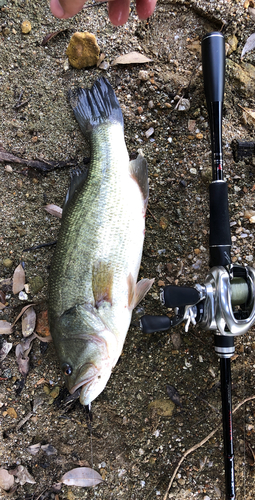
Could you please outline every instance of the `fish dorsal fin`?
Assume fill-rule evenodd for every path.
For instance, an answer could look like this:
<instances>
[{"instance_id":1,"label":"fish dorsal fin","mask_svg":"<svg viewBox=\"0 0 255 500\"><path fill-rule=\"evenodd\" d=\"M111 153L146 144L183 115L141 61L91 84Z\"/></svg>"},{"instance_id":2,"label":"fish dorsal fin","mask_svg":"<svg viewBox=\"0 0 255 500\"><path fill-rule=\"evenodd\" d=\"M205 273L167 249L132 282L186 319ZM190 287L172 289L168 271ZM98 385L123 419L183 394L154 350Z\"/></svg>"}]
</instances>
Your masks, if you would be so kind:
<instances>
[{"instance_id":1,"label":"fish dorsal fin","mask_svg":"<svg viewBox=\"0 0 255 500\"><path fill-rule=\"evenodd\" d=\"M147 206L149 193L148 174L147 163L144 157L140 154L139 154L137 158L134 160L130 161L129 165L131 177L133 177L139 186L142 193L145 205L145 209Z\"/></svg>"},{"instance_id":2,"label":"fish dorsal fin","mask_svg":"<svg viewBox=\"0 0 255 500\"><path fill-rule=\"evenodd\" d=\"M68 189L63 207L63 211L62 218L70 203L75 193L77 192L87 179L88 173L89 168L87 167L83 169L85 170L76 169L71 172L71 179L70 184Z\"/></svg>"},{"instance_id":3,"label":"fish dorsal fin","mask_svg":"<svg viewBox=\"0 0 255 500\"><path fill-rule=\"evenodd\" d=\"M107 263L102 261L98 261L93 265L92 272L92 287L94 298L95 306L98 310L101 305L106 302L112 305L112 291L114 271L112 267Z\"/></svg>"},{"instance_id":4,"label":"fish dorsal fin","mask_svg":"<svg viewBox=\"0 0 255 500\"><path fill-rule=\"evenodd\" d=\"M153 284L154 283L154 279L147 279L147 278L140 280L136 285L133 277L130 273L127 279L128 283L128 304L129 308L133 310L141 301L145 296Z\"/></svg>"}]
</instances>

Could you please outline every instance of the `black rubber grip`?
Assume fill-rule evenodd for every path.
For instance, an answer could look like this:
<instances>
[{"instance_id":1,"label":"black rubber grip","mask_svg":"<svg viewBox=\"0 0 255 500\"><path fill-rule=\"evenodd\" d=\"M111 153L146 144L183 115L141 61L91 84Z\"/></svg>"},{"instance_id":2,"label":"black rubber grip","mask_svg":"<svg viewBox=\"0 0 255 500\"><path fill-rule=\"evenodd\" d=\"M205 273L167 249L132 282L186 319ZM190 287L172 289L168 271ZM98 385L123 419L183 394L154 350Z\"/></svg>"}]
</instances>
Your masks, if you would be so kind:
<instances>
[{"instance_id":1,"label":"black rubber grip","mask_svg":"<svg viewBox=\"0 0 255 500\"><path fill-rule=\"evenodd\" d=\"M149 334L155 332L168 330L172 325L172 320L167 316L166 316L145 315L140 318L140 319L142 331L147 334Z\"/></svg>"},{"instance_id":2,"label":"black rubber grip","mask_svg":"<svg viewBox=\"0 0 255 500\"><path fill-rule=\"evenodd\" d=\"M204 35L202 42L202 59L204 79L204 86L207 103L207 105L214 102L222 102L224 94L225 66L225 42L224 37L221 32L214 32Z\"/></svg>"},{"instance_id":3,"label":"black rubber grip","mask_svg":"<svg viewBox=\"0 0 255 500\"><path fill-rule=\"evenodd\" d=\"M209 188L210 200L210 235L209 239L210 251L210 266L225 266L231 263L230 251L231 249L231 237L229 220L228 199L228 190L226 182L222 181L216 181L211 183Z\"/></svg>"},{"instance_id":4,"label":"black rubber grip","mask_svg":"<svg viewBox=\"0 0 255 500\"><path fill-rule=\"evenodd\" d=\"M199 301L200 297L199 292L195 288L191 287L178 286L172 285L168 285L170 286L165 287L163 292L163 296L166 307L171 308L179 307L183 307L187 305L194 305Z\"/></svg>"}]
</instances>

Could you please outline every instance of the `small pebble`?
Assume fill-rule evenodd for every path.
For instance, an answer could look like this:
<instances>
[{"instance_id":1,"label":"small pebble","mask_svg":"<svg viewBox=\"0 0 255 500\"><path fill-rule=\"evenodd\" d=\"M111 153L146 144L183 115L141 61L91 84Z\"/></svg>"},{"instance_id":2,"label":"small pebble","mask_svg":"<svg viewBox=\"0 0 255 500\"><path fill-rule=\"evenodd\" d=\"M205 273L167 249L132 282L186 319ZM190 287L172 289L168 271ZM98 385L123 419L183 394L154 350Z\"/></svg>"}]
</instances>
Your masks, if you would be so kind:
<instances>
[{"instance_id":1,"label":"small pebble","mask_svg":"<svg viewBox=\"0 0 255 500\"><path fill-rule=\"evenodd\" d=\"M201 132L196 134L196 138L199 140L203 139L203 135Z\"/></svg>"},{"instance_id":2,"label":"small pebble","mask_svg":"<svg viewBox=\"0 0 255 500\"><path fill-rule=\"evenodd\" d=\"M195 168L190 168L190 172L192 175L196 175L197 173L197 169Z\"/></svg>"},{"instance_id":3,"label":"small pebble","mask_svg":"<svg viewBox=\"0 0 255 500\"><path fill-rule=\"evenodd\" d=\"M153 135L154 131L154 129L155 128L151 127L145 132L145 135L147 139L152 135Z\"/></svg>"},{"instance_id":4,"label":"small pebble","mask_svg":"<svg viewBox=\"0 0 255 500\"><path fill-rule=\"evenodd\" d=\"M24 300L28 300L28 295L23 291L22 290L19 294L19 300L26 301Z\"/></svg>"},{"instance_id":5,"label":"small pebble","mask_svg":"<svg viewBox=\"0 0 255 500\"><path fill-rule=\"evenodd\" d=\"M21 30L23 34L27 34L30 33L30 32L32 28L31 24L29 20L24 20L26 21L23 21L21 26Z\"/></svg>"},{"instance_id":6,"label":"small pebble","mask_svg":"<svg viewBox=\"0 0 255 500\"><path fill-rule=\"evenodd\" d=\"M140 70L138 74L138 78L143 81L145 81L149 80L150 76L149 78L149 74L148 71L144 70Z\"/></svg>"},{"instance_id":7,"label":"small pebble","mask_svg":"<svg viewBox=\"0 0 255 500\"><path fill-rule=\"evenodd\" d=\"M7 258L2 261L2 262L4 266L4 267L8 268L12 267L13 263L13 261L11 259Z\"/></svg>"},{"instance_id":8,"label":"small pebble","mask_svg":"<svg viewBox=\"0 0 255 500\"><path fill-rule=\"evenodd\" d=\"M9 173L12 173L13 171L12 167L10 165L6 165L5 167L5 171Z\"/></svg>"}]
</instances>

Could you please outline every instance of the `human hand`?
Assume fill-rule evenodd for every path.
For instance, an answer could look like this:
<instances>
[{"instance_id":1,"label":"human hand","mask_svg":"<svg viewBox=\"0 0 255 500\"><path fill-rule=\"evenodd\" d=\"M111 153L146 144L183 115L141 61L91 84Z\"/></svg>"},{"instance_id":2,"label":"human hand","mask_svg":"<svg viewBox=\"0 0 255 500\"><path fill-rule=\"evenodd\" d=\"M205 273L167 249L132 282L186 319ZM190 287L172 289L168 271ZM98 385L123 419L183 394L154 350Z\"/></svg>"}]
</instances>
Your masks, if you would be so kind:
<instances>
[{"instance_id":1,"label":"human hand","mask_svg":"<svg viewBox=\"0 0 255 500\"><path fill-rule=\"evenodd\" d=\"M66 19L72 17L82 10L84 4L87 0L50 0L50 8L54 16L59 18ZM125 24L127 22L129 15L130 4L130 0L109 0L108 7L109 18L112 23L117 26ZM139 19L147 19L154 11L157 0L136 0L136 8Z\"/></svg>"}]
</instances>

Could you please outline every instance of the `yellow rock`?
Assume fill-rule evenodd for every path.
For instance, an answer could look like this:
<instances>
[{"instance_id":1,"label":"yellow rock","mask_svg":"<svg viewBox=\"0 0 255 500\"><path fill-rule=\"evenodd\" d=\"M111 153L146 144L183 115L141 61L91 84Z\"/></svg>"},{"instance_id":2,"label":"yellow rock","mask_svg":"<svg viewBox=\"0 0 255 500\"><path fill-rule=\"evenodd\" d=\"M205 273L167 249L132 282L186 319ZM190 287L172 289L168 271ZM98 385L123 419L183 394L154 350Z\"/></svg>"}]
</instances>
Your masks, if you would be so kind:
<instances>
[{"instance_id":1,"label":"yellow rock","mask_svg":"<svg viewBox=\"0 0 255 500\"><path fill-rule=\"evenodd\" d=\"M70 64L75 68L80 69L96 65L99 58L99 54L100 50L95 37L93 34L86 32L76 32L71 38L70 42L66 51Z\"/></svg>"},{"instance_id":2,"label":"yellow rock","mask_svg":"<svg viewBox=\"0 0 255 500\"><path fill-rule=\"evenodd\" d=\"M149 411L154 412L160 416L168 417L172 416L173 411L175 407L175 404L170 400L166 400L160 399L154 401L150 403L148 407Z\"/></svg>"},{"instance_id":3,"label":"yellow rock","mask_svg":"<svg viewBox=\"0 0 255 500\"><path fill-rule=\"evenodd\" d=\"M32 29L30 21L26 20L24 21L23 21L21 26L21 30L23 34L28 34L31 30Z\"/></svg>"}]
</instances>

